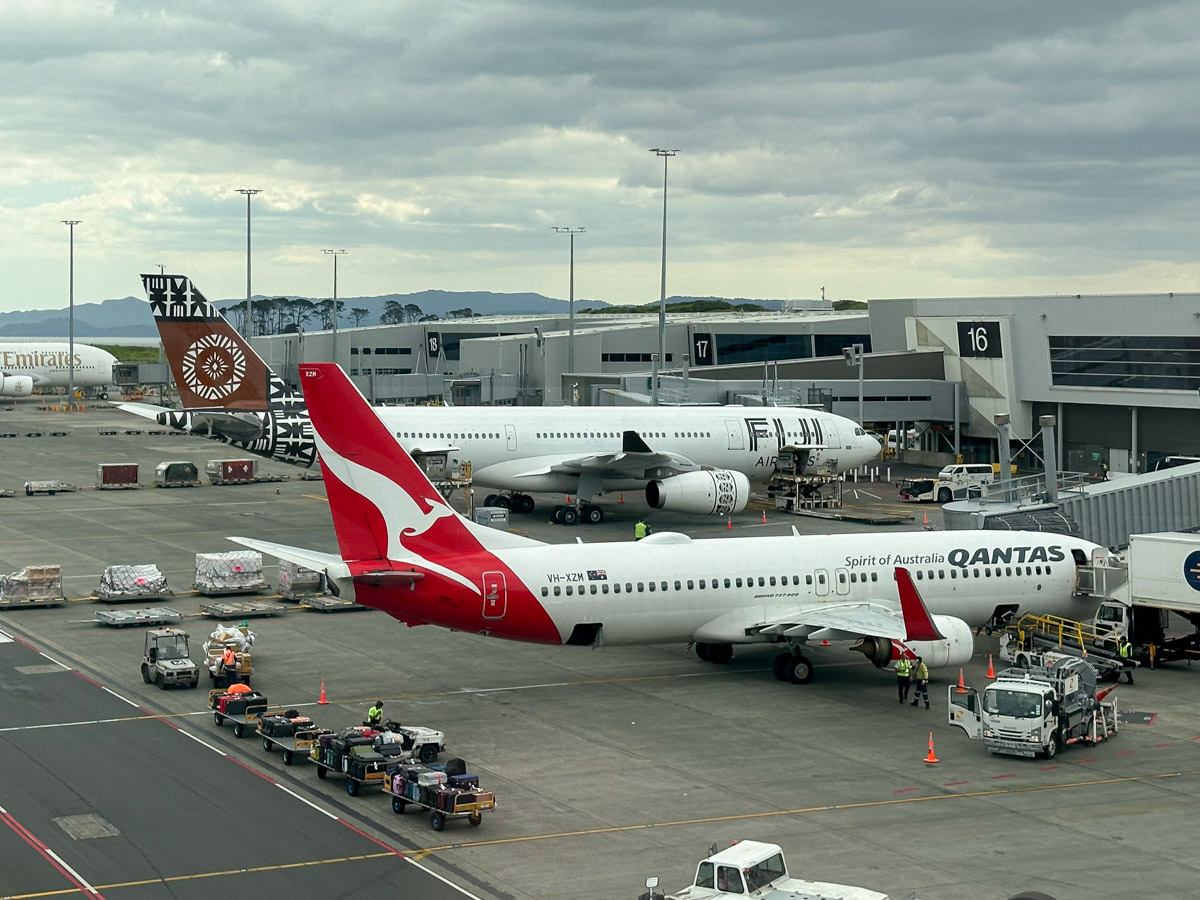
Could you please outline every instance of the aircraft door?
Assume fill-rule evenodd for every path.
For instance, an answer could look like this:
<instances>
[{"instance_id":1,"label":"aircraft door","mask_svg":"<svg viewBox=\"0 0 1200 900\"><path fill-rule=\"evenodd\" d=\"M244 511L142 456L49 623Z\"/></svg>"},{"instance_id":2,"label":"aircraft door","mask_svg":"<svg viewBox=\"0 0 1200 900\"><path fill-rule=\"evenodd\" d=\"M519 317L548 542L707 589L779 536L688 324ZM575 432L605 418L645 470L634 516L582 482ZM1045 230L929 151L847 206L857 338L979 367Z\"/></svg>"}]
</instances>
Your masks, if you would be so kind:
<instances>
[{"instance_id":1,"label":"aircraft door","mask_svg":"<svg viewBox=\"0 0 1200 900\"><path fill-rule=\"evenodd\" d=\"M980 698L977 691L972 688L967 688L965 693L958 693L957 685L947 685L948 697L948 723L962 728L970 739L981 739L982 733Z\"/></svg>"},{"instance_id":2,"label":"aircraft door","mask_svg":"<svg viewBox=\"0 0 1200 900\"><path fill-rule=\"evenodd\" d=\"M849 582L849 570L845 568L839 568L835 570L835 590L837 594L842 595L848 594L850 589Z\"/></svg>"},{"instance_id":3,"label":"aircraft door","mask_svg":"<svg viewBox=\"0 0 1200 900\"><path fill-rule=\"evenodd\" d=\"M825 596L829 594L830 587L828 571L824 569L817 569L814 573L814 580L815 594L818 596Z\"/></svg>"},{"instance_id":4,"label":"aircraft door","mask_svg":"<svg viewBox=\"0 0 1200 900\"><path fill-rule=\"evenodd\" d=\"M733 450L743 450L745 446L743 433L744 423L740 420L725 419L725 423L728 439L728 449Z\"/></svg>"},{"instance_id":5,"label":"aircraft door","mask_svg":"<svg viewBox=\"0 0 1200 900\"><path fill-rule=\"evenodd\" d=\"M517 434L515 425L507 424L505 426L507 445L507 451L513 451L517 450Z\"/></svg>"},{"instance_id":6,"label":"aircraft door","mask_svg":"<svg viewBox=\"0 0 1200 900\"><path fill-rule=\"evenodd\" d=\"M507 596L505 576L503 572L484 572L482 576L483 598L483 607L482 616L486 619L500 619L504 617L506 610Z\"/></svg>"}]
</instances>

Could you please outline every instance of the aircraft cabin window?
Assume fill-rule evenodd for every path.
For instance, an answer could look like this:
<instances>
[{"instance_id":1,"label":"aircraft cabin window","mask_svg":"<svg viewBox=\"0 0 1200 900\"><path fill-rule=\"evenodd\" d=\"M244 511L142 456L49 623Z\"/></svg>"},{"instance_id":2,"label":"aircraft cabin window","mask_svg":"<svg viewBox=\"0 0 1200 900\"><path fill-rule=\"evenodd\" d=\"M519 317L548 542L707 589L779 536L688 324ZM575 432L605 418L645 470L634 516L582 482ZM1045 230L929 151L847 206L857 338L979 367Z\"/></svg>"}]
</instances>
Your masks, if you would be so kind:
<instances>
[{"instance_id":1,"label":"aircraft cabin window","mask_svg":"<svg viewBox=\"0 0 1200 900\"><path fill-rule=\"evenodd\" d=\"M598 593L598 588L596 584L592 584L590 587L590 594L594 595Z\"/></svg>"},{"instance_id":2,"label":"aircraft cabin window","mask_svg":"<svg viewBox=\"0 0 1200 900\"><path fill-rule=\"evenodd\" d=\"M618 581L618 583L614 583L613 588L613 592L618 595L622 590L621 585Z\"/></svg>"},{"instance_id":3,"label":"aircraft cabin window","mask_svg":"<svg viewBox=\"0 0 1200 900\"><path fill-rule=\"evenodd\" d=\"M800 579L798 575L792 575L792 585L800 585ZM807 576L808 582L811 583L811 576Z\"/></svg>"},{"instance_id":4,"label":"aircraft cabin window","mask_svg":"<svg viewBox=\"0 0 1200 900\"><path fill-rule=\"evenodd\" d=\"M549 594L549 590L548 587L543 586L541 589L541 596L546 598Z\"/></svg>"},{"instance_id":5,"label":"aircraft cabin window","mask_svg":"<svg viewBox=\"0 0 1200 900\"><path fill-rule=\"evenodd\" d=\"M727 589L731 587L731 581L729 578L725 578L724 581L724 587Z\"/></svg>"},{"instance_id":6,"label":"aircraft cabin window","mask_svg":"<svg viewBox=\"0 0 1200 900\"><path fill-rule=\"evenodd\" d=\"M655 592L656 590L656 583L652 581L648 583L650 592Z\"/></svg>"},{"instance_id":7,"label":"aircraft cabin window","mask_svg":"<svg viewBox=\"0 0 1200 900\"><path fill-rule=\"evenodd\" d=\"M825 574L819 574L818 577L818 583L823 586L826 582L826 578Z\"/></svg>"},{"instance_id":8,"label":"aircraft cabin window","mask_svg":"<svg viewBox=\"0 0 1200 900\"><path fill-rule=\"evenodd\" d=\"M1042 575L1042 566L1039 565L1035 567L1036 573L1038 576Z\"/></svg>"},{"instance_id":9,"label":"aircraft cabin window","mask_svg":"<svg viewBox=\"0 0 1200 900\"><path fill-rule=\"evenodd\" d=\"M699 582L699 589L704 590L706 586L706 584L705 579L700 579Z\"/></svg>"},{"instance_id":10,"label":"aircraft cabin window","mask_svg":"<svg viewBox=\"0 0 1200 900\"><path fill-rule=\"evenodd\" d=\"M1012 574L1012 568L1010 567L1005 567L1005 575L1007 576L1011 576Z\"/></svg>"},{"instance_id":11,"label":"aircraft cabin window","mask_svg":"<svg viewBox=\"0 0 1200 900\"><path fill-rule=\"evenodd\" d=\"M846 576L844 572L838 574L838 579L839 583L846 583Z\"/></svg>"},{"instance_id":12,"label":"aircraft cabin window","mask_svg":"<svg viewBox=\"0 0 1200 900\"><path fill-rule=\"evenodd\" d=\"M637 588L638 592L644 592L645 588L643 583L639 582L638 584L637 582Z\"/></svg>"},{"instance_id":13,"label":"aircraft cabin window","mask_svg":"<svg viewBox=\"0 0 1200 900\"><path fill-rule=\"evenodd\" d=\"M567 596L572 596L573 594L573 586L569 585L567 586L566 587L566 592Z\"/></svg>"},{"instance_id":14,"label":"aircraft cabin window","mask_svg":"<svg viewBox=\"0 0 1200 900\"><path fill-rule=\"evenodd\" d=\"M922 571L920 570L916 570L915 574L917 580L922 580Z\"/></svg>"},{"instance_id":15,"label":"aircraft cabin window","mask_svg":"<svg viewBox=\"0 0 1200 900\"><path fill-rule=\"evenodd\" d=\"M957 570L955 569L951 569L950 571L950 575L951 579L957 579L958 575Z\"/></svg>"},{"instance_id":16,"label":"aircraft cabin window","mask_svg":"<svg viewBox=\"0 0 1200 900\"><path fill-rule=\"evenodd\" d=\"M980 577L980 571L977 567L973 571L973 577L977 578Z\"/></svg>"},{"instance_id":17,"label":"aircraft cabin window","mask_svg":"<svg viewBox=\"0 0 1200 900\"><path fill-rule=\"evenodd\" d=\"M739 577L735 579L737 589L738 588L742 588L743 584L742 578Z\"/></svg>"},{"instance_id":18,"label":"aircraft cabin window","mask_svg":"<svg viewBox=\"0 0 1200 900\"><path fill-rule=\"evenodd\" d=\"M933 580L934 578L934 573L931 569L927 572L927 576L928 580Z\"/></svg>"},{"instance_id":19,"label":"aircraft cabin window","mask_svg":"<svg viewBox=\"0 0 1200 900\"><path fill-rule=\"evenodd\" d=\"M601 586L601 590L602 594L609 594L609 585L606 583Z\"/></svg>"},{"instance_id":20,"label":"aircraft cabin window","mask_svg":"<svg viewBox=\"0 0 1200 900\"><path fill-rule=\"evenodd\" d=\"M695 586L693 581L692 580L688 580L687 582L687 586L688 590L693 590ZM677 585L678 587L678 583L677 581Z\"/></svg>"},{"instance_id":21,"label":"aircraft cabin window","mask_svg":"<svg viewBox=\"0 0 1200 900\"><path fill-rule=\"evenodd\" d=\"M985 567L984 572L985 577L991 577L992 572L990 567Z\"/></svg>"},{"instance_id":22,"label":"aircraft cabin window","mask_svg":"<svg viewBox=\"0 0 1200 900\"><path fill-rule=\"evenodd\" d=\"M850 575L850 579L851 583L857 583L858 578L857 574L852 572Z\"/></svg>"},{"instance_id":23,"label":"aircraft cabin window","mask_svg":"<svg viewBox=\"0 0 1200 900\"><path fill-rule=\"evenodd\" d=\"M1049 575L1051 570L1049 565L1048 564L1045 568L1045 575Z\"/></svg>"},{"instance_id":24,"label":"aircraft cabin window","mask_svg":"<svg viewBox=\"0 0 1200 900\"><path fill-rule=\"evenodd\" d=\"M764 577L760 576L758 578L758 586L762 587L765 586L765 581Z\"/></svg>"},{"instance_id":25,"label":"aircraft cabin window","mask_svg":"<svg viewBox=\"0 0 1200 900\"><path fill-rule=\"evenodd\" d=\"M682 589L681 582L677 580L677 581L674 582L674 588L677 592L678 591ZM689 582L689 587L691 586Z\"/></svg>"},{"instance_id":26,"label":"aircraft cabin window","mask_svg":"<svg viewBox=\"0 0 1200 900\"><path fill-rule=\"evenodd\" d=\"M878 580L878 573L872 571L871 576L871 581L873 582L877 582Z\"/></svg>"},{"instance_id":27,"label":"aircraft cabin window","mask_svg":"<svg viewBox=\"0 0 1200 900\"><path fill-rule=\"evenodd\" d=\"M665 580L660 583L661 590L664 591L668 590L668 584Z\"/></svg>"},{"instance_id":28,"label":"aircraft cabin window","mask_svg":"<svg viewBox=\"0 0 1200 900\"><path fill-rule=\"evenodd\" d=\"M626 593L633 593L633 587L632 583L625 583L625 589Z\"/></svg>"},{"instance_id":29,"label":"aircraft cabin window","mask_svg":"<svg viewBox=\"0 0 1200 900\"><path fill-rule=\"evenodd\" d=\"M774 576L770 576L769 579L769 585L773 587L774 586L776 585L776 577Z\"/></svg>"},{"instance_id":30,"label":"aircraft cabin window","mask_svg":"<svg viewBox=\"0 0 1200 900\"><path fill-rule=\"evenodd\" d=\"M938 576L939 580L944 580L945 578L945 570L938 570Z\"/></svg>"},{"instance_id":31,"label":"aircraft cabin window","mask_svg":"<svg viewBox=\"0 0 1200 900\"><path fill-rule=\"evenodd\" d=\"M556 585L553 589L554 596L561 596L561 587Z\"/></svg>"}]
</instances>

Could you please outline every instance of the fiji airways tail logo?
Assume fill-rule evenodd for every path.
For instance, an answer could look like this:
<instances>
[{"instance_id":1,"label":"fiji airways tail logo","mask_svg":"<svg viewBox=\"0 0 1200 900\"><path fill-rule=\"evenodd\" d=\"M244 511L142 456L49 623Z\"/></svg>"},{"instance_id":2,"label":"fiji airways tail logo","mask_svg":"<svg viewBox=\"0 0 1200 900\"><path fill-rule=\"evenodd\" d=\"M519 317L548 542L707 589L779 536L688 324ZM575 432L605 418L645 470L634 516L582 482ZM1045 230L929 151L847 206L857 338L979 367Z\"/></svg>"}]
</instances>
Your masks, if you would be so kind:
<instances>
[{"instance_id":1,"label":"fiji airways tail logo","mask_svg":"<svg viewBox=\"0 0 1200 900\"><path fill-rule=\"evenodd\" d=\"M240 347L229 336L218 334L209 334L190 344L183 357L182 370L185 384L194 393L207 401L218 401L230 396L240 388L246 374L246 359Z\"/></svg>"}]
</instances>

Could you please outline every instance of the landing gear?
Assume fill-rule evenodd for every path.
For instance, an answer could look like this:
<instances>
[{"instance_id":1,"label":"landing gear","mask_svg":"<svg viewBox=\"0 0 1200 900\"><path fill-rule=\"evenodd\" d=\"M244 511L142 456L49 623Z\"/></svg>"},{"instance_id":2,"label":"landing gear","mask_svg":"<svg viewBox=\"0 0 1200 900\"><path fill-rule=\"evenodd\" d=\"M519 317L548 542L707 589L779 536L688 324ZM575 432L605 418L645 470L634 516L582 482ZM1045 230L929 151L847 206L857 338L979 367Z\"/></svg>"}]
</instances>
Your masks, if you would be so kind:
<instances>
[{"instance_id":1,"label":"landing gear","mask_svg":"<svg viewBox=\"0 0 1200 900\"><path fill-rule=\"evenodd\" d=\"M484 506L505 508L517 513L526 514L533 512L535 505L533 498L525 494L519 493L510 494L488 494L484 500Z\"/></svg>"},{"instance_id":2,"label":"landing gear","mask_svg":"<svg viewBox=\"0 0 1200 900\"><path fill-rule=\"evenodd\" d=\"M605 515L602 507L591 504L584 504L580 509L572 505L566 506L560 505L555 507L552 516L554 522L558 524L573 525L580 521L590 524L599 524L604 521Z\"/></svg>"},{"instance_id":3,"label":"landing gear","mask_svg":"<svg viewBox=\"0 0 1200 900\"><path fill-rule=\"evenodd\" d=\"M787 681L793 684L808 684L813 678L813 666L811 660L799 653L791 653L785 652L777 655L772 662L773 673L778 680Z\"/></svg>"},{"instance_id":4,"label":"landing gear","mask_svg":"<svg viewBox=\"0 0 1200 900\"><path fill-rule=\"evenodd\" d=\"M708 643L699 642L695 644L694 648L698 659L720 665L728 664L731 660L733 655L733 648L731 644Z\"/></svg>"}]
</instances>

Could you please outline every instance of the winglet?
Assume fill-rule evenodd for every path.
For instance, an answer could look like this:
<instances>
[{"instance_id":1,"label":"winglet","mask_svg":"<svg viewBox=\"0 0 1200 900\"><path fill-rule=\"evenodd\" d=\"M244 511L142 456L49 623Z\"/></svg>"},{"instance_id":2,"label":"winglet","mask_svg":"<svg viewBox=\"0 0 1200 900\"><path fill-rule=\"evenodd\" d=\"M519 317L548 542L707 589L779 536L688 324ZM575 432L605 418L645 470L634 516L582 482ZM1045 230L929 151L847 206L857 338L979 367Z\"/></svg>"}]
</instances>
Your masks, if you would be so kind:
<instances>
[{"instance_id":1,"label":"winglet","mask_svg":"<svg viewBox=\"0 0 1200 900\"><path fill-rule=\"evenodd\" d=\"M945 636L939 631L921 597L908 570L902 567L895 567L894 574L897 584L902 614L906 632L906 639L910 641L922 641L945 640Z\"/></svg>"},{"instance_id":2,"label":"winglet","mask_svg":"<svg viewBox=\"0 0 1200 900\"><path fill-rule=\"evenodd\" d=\"M633 430L627 430L623 432L622 445L622 453L653 453L651 449L637 432Z\"/></svg>"}]
</instances>

